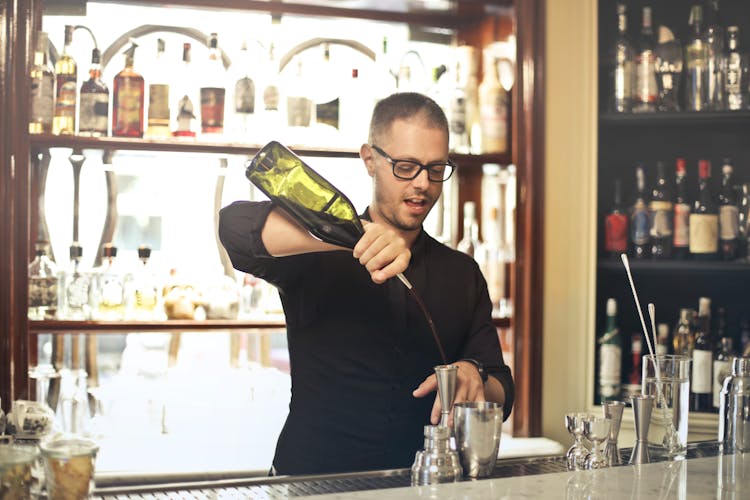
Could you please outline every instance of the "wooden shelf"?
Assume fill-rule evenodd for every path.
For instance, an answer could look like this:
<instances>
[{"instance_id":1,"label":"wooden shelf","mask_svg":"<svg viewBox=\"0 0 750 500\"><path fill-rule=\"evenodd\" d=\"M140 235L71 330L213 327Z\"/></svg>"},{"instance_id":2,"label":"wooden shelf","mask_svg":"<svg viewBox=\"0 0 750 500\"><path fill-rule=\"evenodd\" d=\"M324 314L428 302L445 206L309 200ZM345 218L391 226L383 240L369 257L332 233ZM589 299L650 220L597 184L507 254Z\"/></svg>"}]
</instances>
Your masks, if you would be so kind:
<instances>
[{"instance_id":1,"label":"wooden shelf","mask_svg":"<svg viewBox=\"0 0 750 500\"><path fill-rule=\"evenodd\" d=\"M176 320L154 321L73 321L63 320L29 321L28 331L32 334L100 333L147 332L161 331L172 332L195 331L225 331L274 330L287 328L282 317L278 319L229 320ZM499 328L509 328L511 324L511 318L493 318L493 324Z\"/></svg>"},{"instance_id":2,"label":"wooden shelf","mask_svg":"<svg viewBox=\"0 0 750 500\"><path fill-rule=\"evenodd\" d=\"M706 261L684 260L640 260L630 259L629 262L632 273L653 275L682 273L689 274L703 274L715 276L719 278L734 277L738 279L745 279L750 278L750 263L743 262ZM600 272L619 273L625 275L625 269L620 259L600 259L597 266Z\"/></svg>"},{"instance_id":3,"label":"wooden shelf","mask_svg":"<svg viewBox=\"0 0 750 500\"><path fill-rule=\"evenodd\" d=\"M206 331L221 330L242 331L262 329L285 329L285 322L281 319L263 320L176 320L154 321L72 321L60 320L38 321L29 321L29 332L35 334L96 333L111 333L167 331L175 332L192 331Z\"/></svg>"},{"instance_id":4,"label":"wooden shelf","mask_svg":"<svg viewBox=\"0 0 750 500\"><path fill-rule=\"evenodd\" d=\"M608 126L659 127L668 126L691 127L706 127L718 125L750 125L750 110L737 111L691 112L692 111L674 112L632 113L616 113L608 112L599 114L599 126Z\"/></svg>"}]
</instances>

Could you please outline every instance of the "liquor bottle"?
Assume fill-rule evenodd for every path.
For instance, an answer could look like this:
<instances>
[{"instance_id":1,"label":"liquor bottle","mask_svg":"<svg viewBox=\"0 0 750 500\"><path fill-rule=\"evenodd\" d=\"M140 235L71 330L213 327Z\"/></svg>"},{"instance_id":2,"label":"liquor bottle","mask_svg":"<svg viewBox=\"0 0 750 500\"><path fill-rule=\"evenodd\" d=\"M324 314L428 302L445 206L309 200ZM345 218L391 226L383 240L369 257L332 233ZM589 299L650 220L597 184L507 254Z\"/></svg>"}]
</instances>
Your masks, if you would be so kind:
<instances>
[{"instance_id":1,"label":"liquor bottle","mask_svg":"<svg viewBox=\"0 0 750 500\"><path fill-rule=\"evenodd\" d=\"M113 108L112 135L116 137L142 137L144 130L144 79L134 68L134 56L137 45L133 42L125 52L125 68L115 76L113 86Z\"/></svg>"},{"instance_id":2,"label":"liquor bottle","mask_svg":"<svg viewBox=\"0 0 750 500\"><path fill-rule=\"evenodd\" d=\"M693 323L694 310L687 308L682 308L679 312L679 320L673 331L673 350L675 355L683 355L692 358L695 340L694 338Z\"/></svg>"},{"instance_id":3,"label":"liquor bottle","mask_svg":"<svg viewBox=\"0 0 750 500\"><path fill-rule=\"evenodd\" d=\"M49 255L50 243L45 241L37 241L35 245L35 257L28 267L28 317L32 320L39 320L52 319L56 316L58 300L58 284L59 278L56 265Z\"/></svg>"},{"instance_id":4,"label":"liquor bottle","mask_svg":"<svg viewBox=\"0 0 750 500\"><path fill-rule=\"evenodd\" d=\"M238 59L239 69L239 74L234 87L234 116L236 123L234 128L241 139L248 140L247 134L251 131L250 122L255 113L256 88L255 83L251 75L252 63L246 41L243 41Z\"/></svg>"},{"instance_id":5,"label":"liquor bottle","mask_svg":"<svg viewBox=\"0 0 750 500\"><path fill-rule=\"evenodd\" d=\"M676 158L676 169L675 184L676 192L674 206L673 229L673 254L675 258L684 259L689 256L689 242L690 244L689 220L691 209L688 200L686 190L686 160L683 158Z\"/></svg>"},{"instance_id":6,"label":"liquor bottle","mask_svg":"<svg viewBox=\"0 0 750 500\"><path fill-rule=\"evenodd\" d=\"M724 80L727 109L732 110L739 110L746 109L750 103L748 97L750 90L750 64L748 54L741 50L739 30L738 26L729 26L727 29L727 44L725 54L725 71Z\"/></svg>"},{"instance_id":7,"label":"liquor bottle","mask_svg":"<svg viewBox=\"0 0 750 500\"><path fill-rule=\"evenodd\" d=\"M165 50L165 41L160 38L157 41L157 54L150 77L149 90L149 100L146 136L151 137L160 137L162 138L171 136L170 127L170 100L169 71L166 60L164 56Z\"/></svg>"},{"instance_id":8,"label":"liquor bottle","mask_svg":"<svg viewBox=\"0 0 750 500\"><path fill-rule=\"evenodd\" d=\"M469 152L478 153L481 151L481 132L478 87L479 53L475 47L468 45L462 45L456 48L456 57L460 62L462 74L461 79L461 86L463 90L465 98L465 125L467 133L469 137Z\"/></svg>"},{"instance_id":9,"label":"liquor bottle","mask_svg":"<svg viewBox=\"0 0 750 500\"><path fill-rule=\"evenodd\" d=\"M710 160L699 160L699 192L689 219L689 235L690 252L695 259L704 260L711 260L716 258L718 254L718 212L709 185L711 174Z\"/></svg>"},{"instance_id":10,"label":"liquor bottle","mask_svg":"<svg viewBox=\"0 0 750 500\"><path fill-rule=\"evenodd\" d=\"M722 110L726 108L724 77L725 64L724 57L724 29L719 20L719 0L709 0L705 15L706 23L705 36L706 34L707 64L707 109L712 110Z\"/></svg>"},{"instance_id":11,"label":"liquor bottle","mask_svg":"<svg viewBox=\"0 0 750 500\"><path fill-rule=\"evenodd\" d=\"M598 390L601 401L610 401L619 399L621 388L621 365L622 361L621 357L622 353L621 341L616 321L617 305L615 298L608 298L606 306L606 323L604 331L598 340L599 348L599 367L598 371L599 379L599 386Z\"/></svg>"},{"instance_id":12,"label":"liquor bottle","mask_svg":"<svg viewBox=\"0 0 750 500\"><path fill-rule=\"evenodd\" d=\"M51 133L53 126L55 81L54 72L48 61L48 37L47 32L37 32L36 47L34 54L34 63L30 71L30 97L31 107L29 119L29 134Z\"/></svg>"},{"instance_id":13,"label":"liquor bottle","mask_svg":"<svg viewBox=\"0 0 750 500\"><path fill-rule=\"evenodd\" d=\"M746 353L750 347L750 320L746 314L743 314L740 323L740 332L739 355L746 357L749 355Z\"/></svg>"},{"instance_id":14,"label":"liquor bottle","mask_svg":"<svg viewBox=\"0 0 750 500\"><path fill-rule=\"evenodd\" d=\"M647 257L650 249L649 232L649 218L646 201L644 168L640 163L636 167L636 193L630 209L631 255L636 258L642 258Z\"/></svg>"},{"instance_id":15,"label":"liquor bottle","mask_svg":"<svg viewBox=\"0 0 750 500\"><path fill-rule=\"evenodd\" d=\"M101 55L98 48L93 48L92 53L91 66L89 72L89 79L82 84L80 90L79 135L99 137L108 136L109 116L109 89L101 78Z\"/></svg>"},{"instance_id":16,"label":"liquor bottle","mask_svg":"<svg viewBox=\"0 0 750 500\"><path fill-rule=\"evenodd\" d=\"M473 257L478 253L480 247L478 222L476 216L476 206L474 202L466 201L463 207L463 236L457 245L456 249Z\"/></svg>"},{"instance_id":17,"label":"liquor bottle","mask_svg":"<svg viewBox=\"0 0 750 500\"><path fill-rule=\"evenodd\" d=\"M734 355L733 346L733 339L727 335L726 327L725 310L721 307L717 309L717 335L720 345L713 362L713 407L716 411L719 408L721 392L724 378L731 374L731 359Z\"/></svg>"},{"instance_id":18,"label":"liquor bottle","mask_svg":"<svg viewBox=\"0 0 750 500\"><path fill-rule=\"evenodd\" d=\"M736 186L733 181L733 169L730 158L725 158L722 168L722 178L721 189L719 195L719 239L721 256L724 261L732 261L737 257L739 242L739 208L737 202Z\"/></svg>"},{"instance_id":19,"label":"liquor bottle","mask_svg":"<svg viewBox=\"0 0 750 500\"><path fill-rule=\"evenodd\" d=\"M613 258L619 259L621 254L627 252L628 236L628 217L625 213L622 206L621 187L621 183L620 179L615 179L614 202L610 211L605 218L605 251Z\"/></svg>"},{"instance_id":20,"label":"liquor bottle","mask_svg":"<svg viewBox=\"0 0 750 500\"><path fill-rule=\"evenodd\" d=\"M655 355L665 355L669 353L669 328L668 324L664 323L659 323L657 326L657 343L655 347Z\"/></svg>"},{"instance_id":21,"label":"liquor bottle","mask_svg":"<svg viewBox=\"0 0 750 500\"><path fill-rule=\"evenodd\" d=\"M692 376L690 386L691 396L690 407L691 411L709 411L712 406L712 393L713 387L712 380L713 346L711 338L710 306L706 298L702 297L699 301L699 312L696 322L695 341L692 356Z\"/></svg>"},{"instance_id":22,"label":"liquor bottle","mask_svg":"<svg viewBox=\"0 0 750 500\"><path fill-rule=\"evenodd\" d=\"M156 319L156 314L158 307L159 291L160 287L149 260L151 255L151 247L142 244L138 249L138 257L141 263L133 274L133 287L134 295L132 303L133 307L132 315L134 319L143 320L151 320Z\"/></svg>"},{"instance_id":23,"label":"liquor bottle","mask_svg":"<svg viewBox=\"0 0 750 500\"><path fill-rule=\"evenodd\" d=\"M673 233L672 226L673 221L672 214L673 207L672 194L666 182L665 167L663 162L657 160L657 180L652 191L651 199L649 206L651 253L652 257L656 259L663 259L671 257Z\"/></svg>"},{"instance_id":24,"label":"liquor bottle","mask_svg":"<svg viewBox=\"0 0 750 500\"><path fill-rule=\"evenodd\" d=\"M508 96L506 91L500 83L497 70L496 59L490 50L485 49L483 56L483 71L482 80L478 87L479 118L481 133L481 153L499 153L507 151L508 145Z\"/></svg>"},{"instance_id":25,"label":"liquor bottle","mask_svg":"<svg viewBox=\"0 0 750 500\"><path fill-rule=\"evenodd\" d=\"M656 110L658 92L655 68L655 40L652 23L652 12L651 7L645 5L642 9L642 24L641 29L636 46L636 79L635 100L633 108L633 112L652 112Z\"/></svg>"},{"instance_id":26,"label":"liquor bottle","mask_svg":"<svg viewBox=\"0 0 750 500\"><path fill-rule=\"evenodd\" d=\"M70 320L83 320L90 319L90 294L91 280L90 275L81 269L82 248L78 242L73 242L69 250L70 262L68 270L65 272L62 285L63 300L62 309L62 318Z\"/></svg>"},{"instance_id":27,"label":"liquor bottle","mask_svg":"<svg viewBox=\"0 0 750 500\"><path fill-rule=\"evenodd\" d=\"M450 95L448 108L449 126L450 138L449 138L451 150L460 153L468 153L470 149L469 129L467 125L467 105L468 103L466 89L464 85L468 78L468 68L463 68L461 60L458 60L452 73L453 83Z\"/></svg>"},{"instance_id":28,"label":"liquor bottle","mask_svg":"<svg viewBox=\"0 0 750 500\"><path fill-rule=\"evenodd\" d=\"M631 369L629 375L629 383L633 386L640 386L642 373L641 374L642 346L642 333L637 332L632 334L631 339Z\"/></svg>"},{"instance_id":29,"label":"liquor bottle","mask_svg":"<svg viewBox=\"0 0 750 500\"><path fill-rule=\"evenodd\" d=\"M314 112L314 104L308 93L309 85L306 81L304 75L302 58L298 58L296 72L288 82L285 92L286 96L287 114L287 125L291 127L309 127L312 121Z\"/></svg>"},{"instance_id":30,"label":"liquor bottle","mask_svg":"<svg viewBox=\"0 0 750 500\"><path fill-rule=\"evenodd\" d=\"M611 65L610 79L613 89L610 110L616 112L628 112L632 110L635 79L634 61L635 57L633 47L627 35L627 25L626 4L618 3L616 8L618 32L611 53L609 61Z\"/></svg>"},{"instance_id":31,"label":"liquor bottle","mask_svg":"<svg viewBox=\"0 0 750 500\"><path fill-rule=\"evenodd\" d=\"M53 122L53 134L75 134L75 127L77 96L77 65L75 60L70 54L73 34L75 27L71 25L66 25L65 30L63 50L58 59L55 65L56 83L56 97L55 112Z\"/></svg>"},{"instance_id":32,"label":"liquor bottle","mask_svg":"<svg viewBox=\"0 0 750 500\"><path fill-rule=\"evenodd\" d=\"M107 242L102 249L102 265L94 273L95 280L94 303L96 319L109 320L121 320L125 318L126 302L126 288L129 277L122 271L117 258L117 246Z\"/></svg>"},{"instance_id":33,"label":"liquor bottle","mask_svg":"<svg viewBox=\"0 0 750 500\"><path fill-rule=\"evenodd\" d=\"M692 111L699 111L707 109L708 105L708 49L705 34L703 30L703 8L699 5L693 5L690 11L689 24L692 29L692 34L685 46L685 62L686 74L685 97L685 109Z\"/></svg>"},{"instance_id":34,"label":"liquor bottle","mask_svg":"<svg viewBox=\"0 0 750 500\"><path fill-rule=\"evenodd\" d=\"M208 58L202 72L203 82L200 88L200 100L201 132L205 134L222 134L224 128L225 84L225 71L220 50L218 46L218 33L210 33L208 48Z\"/></svg>"},{"instance_id":35,"label":"liquor bottle","mask_svg":"<svg viewBox=\"0 0 750 500\"><path fill-rule=\"evenodd\" d=\"M195 137L196 106L200 105L200 97L198 91L192 84L194 77L192 72L191 57L191 44L185 41L183 48L182 62L178 70L178 78L175 80L176 86L174 94L176 102L175 109L175 117L172 135L176 137Z\"/></svg>"}]
</instances>

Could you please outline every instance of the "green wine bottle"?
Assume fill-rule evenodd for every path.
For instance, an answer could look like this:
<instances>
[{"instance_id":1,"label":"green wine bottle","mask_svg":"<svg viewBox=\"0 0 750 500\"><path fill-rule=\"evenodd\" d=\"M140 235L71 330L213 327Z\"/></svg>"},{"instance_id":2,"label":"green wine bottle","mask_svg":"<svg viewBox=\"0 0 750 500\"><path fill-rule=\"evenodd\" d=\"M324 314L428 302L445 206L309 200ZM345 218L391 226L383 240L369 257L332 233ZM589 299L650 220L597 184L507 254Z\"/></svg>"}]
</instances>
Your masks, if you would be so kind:
<instances>
[{"instance_id":1,"label":"green wine bottle","mask_svg":"<svg viewBox=\"0 0 750 500\"><path fill-rule=\"evenodd\" d=\"M344 194L287 148L278 142L272 141L262 148L250 162L246 169L246 177L276 204L285 210L314 236L324 242L352 249L363 234L364 230L355 208L351 202Z\"/></svg>"}]
</instances>

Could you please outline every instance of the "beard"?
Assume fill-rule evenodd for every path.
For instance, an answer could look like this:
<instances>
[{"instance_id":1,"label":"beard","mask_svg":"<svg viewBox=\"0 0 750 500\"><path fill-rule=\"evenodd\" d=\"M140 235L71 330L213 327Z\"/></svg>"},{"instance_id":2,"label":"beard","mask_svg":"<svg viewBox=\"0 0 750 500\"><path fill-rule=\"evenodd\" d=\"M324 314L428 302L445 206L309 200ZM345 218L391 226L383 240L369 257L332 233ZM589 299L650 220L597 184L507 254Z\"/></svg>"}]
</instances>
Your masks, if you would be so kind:
<instances>
[{"instance_id":1,"label":"beard","mask_svg":"<svg viewBox=\"0 0 750 500\"><path fill-rule=\"evenodd\" d=\"M396 198L388 199L377 189L375 189L374 198L377 206L377 210L381 217L387 221L392 226L398 230L403 231L415 231L421 229L423 222L429 214L437 200L427 193L414 193L414 196L418 196L425 199L425 204L428 208L423 215L414 217L406 217L401 215L399 208L403 202L403 198Z\"/></svg>"}]
</instances>

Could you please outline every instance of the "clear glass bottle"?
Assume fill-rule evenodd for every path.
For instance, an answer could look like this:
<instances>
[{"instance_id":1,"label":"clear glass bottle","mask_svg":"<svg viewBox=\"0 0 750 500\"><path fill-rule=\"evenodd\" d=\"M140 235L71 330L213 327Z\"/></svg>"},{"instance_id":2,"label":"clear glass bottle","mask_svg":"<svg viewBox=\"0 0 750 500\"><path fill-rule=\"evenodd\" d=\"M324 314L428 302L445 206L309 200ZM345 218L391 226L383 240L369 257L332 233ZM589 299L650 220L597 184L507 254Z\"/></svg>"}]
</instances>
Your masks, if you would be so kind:
<instances>
[{"instance_id":1,"label":"clear glass bottle","mask_svg":"<svg viewBox=\"0 0 750 500\"><path fill-rule=\"evenodd\" d=\"M251 121L255 113L256 86L252 76L252 63L248 49L247 42L243 40L238 60L238 69L234 89L234 116L235 122L234 131L240 140L249 141L247 134L251 131Z\"/></svg>"},{"instance_id":2,"label":"clear glass bottle","mask_svg":"<svg viewBox=\"0 0 750 500\"><path fill-rule=\"evenodd\" d=\"M465 86L468 79L468 68L464 68L461 60L458 60L453 71L449 75L453 76L453 83L449 99L448 109L450 140L450 147L452 151L460 153L468 153L470 149L469 132L470 132L467 120L468 106L467 90Z\"/></svg>"},{"instance_id":3,"label":"clear glass bottle","mask_svg":"<svg viewBox=\"0 0 750 500\"><path fill-rule=\"evenodd\" d=\"M482 80L478 87L479 118L481 133L481 153L501 153L507 151L508 145L508 110L509 102L507 93L500 83L497 68L496 59L490 50L485 50L483 56L483 73Z\"/></svg>"},{"instance_id":4,"label":"clear glass bottle","mask_svg":"<svg viewBox=\"0 0 750 500\"><path fill-rule=\"evenodd\" d=\"M147 128L146 135L149 137L160 137L162 138L171 136L170 129L170 98L169 69L165 56L165 42L161 37L157 41L157 55L150 72L149 85L149 94L147 118Z\"/></svg>"},{"instance_id":5,"label":"clear glass bottle","mask_svg":"<svg viewBox=\"0 0 750 500\"><path fill-rule=\"evenodd\" d=\"M597 341L599 358L598 373L598 392L601 402L616 400L620 398L622 370L622 345L616 318L617 312L617 301L613 298L608 298L606 306L606 322L604 330Z\"/></svg>"},{"instance_id":6,"label":"clear glass bottle","mask_svg":"<svg viewBox=\"0 0 750 500\"><path fill-rule=\"evenodd\" d=\"M155 319L159 310L159 291L160 287L155 273L150 262L151 248L145 245L141 245L138 249L138 257L141 263L133 274L133 287L134 295L132 303L132 318L139 320L151 320Z\"/></svg>"},{"instance_id":7,"label":"clear glass bottle","mask_svg":"<svg viewBox=\"0 0 750 500\"><path fill-rule=\"evenodd\" d=\"M474 257L479 250L481 245L479 238L479 229L476 214L476 207L475 203L471 201L466 201L463 207L463 236L457 245L457 250Z\"/></svg>"},{"instance_id":8,"label":"clear glass bottle","mask_svg":"<svg viewBox=\"0 0 750 500\"><path fill-rule=\"evenodd\" d=\"M48 61L48 37L47 32L37 32L36 47L34 54L34 61L30 73L30 97L31 107L29 119L29 133L35 134L48 133L52 132L54 112L55 77L54 72Z\"/></svg>"},{"instance_id":9,"label":"clear glass bottle","mask_svg":"<svg viewBox=\"0 0 750 500\"><path fill-rule=\"evenodd\" d=\"M673 331L673 350L675 355L682 355L692 358L692 354L694 346L694 335L692 323L694 314L694 310L687 308L682 308L679 312L679 320Z\"/></svg>"},{"instance_id":10,"label":"clear glass bottle","mask_svg":"<svg viewBox=\"0 0 750 500\"><path fill-rule=\"evenodd\" d=\"M102 264L95 272L96 285L95 296L95 319L114 321L124 319L126 308L126 287L129 277L122 271L117 259L117 247L109 242L103 246L102 253L103 258Z\"/></svg>"},{"instance_id":11,"label":"clear glass bottle","mask_svg":"<svg viewBox=\"0 0 750 500\"><path fill-rule=\"evenodd\" d=\"M733 175L734 169L729 158L725 158L723 162L721 188L719 194L719 239L720 251L722 259L726 261L731 261L737 258L739 242L739 209L737 201L737 193Z\"/></svg>"},{"instance_id":12,"label":"clear glass bottle","mask_svg":"<svg viewBox=\"0 0 750 500\"><path fill-rule=\"evenodd\" d=\"M71 48L73 33L76 26L66 25L65 30L63 50L55 64L56 82L56 95L55 112L53 122L53 134L75 134L77 95L77 65L75 60L71 55Z\"/></svg>"},{"instance_id":13,"label":"clear glass bottle","mask_svg":"<svg viewBox=\"0 0 750 500\"><path fill-rule=\"evenodd\" d=\"M675 171L675 193L674 208L673 231L673 257L680 259L686 259L689 255L689 218L691 210L688 200L686 182L686 159L677 157Z\"/></svg>"},{"instance_id":14,"label":"clear glass bottle","mask_svg":"<svg viewBox=\"0 0 750 500\"><path fill-rule=\"evenodd\" d=\"M200 89L200 99L201 133L206 134L222 134L224 130L224 113L226 89L225 84L225 77L226 71L222 59L222 55L218 45L218 33L210 33L208 48L208 56L202 71L202 83Z\"/></svg>"},{"instance_id":15,"label":"clear glass bottle","mask_svg":"<svg viewBox=\"0 0 750 500\"><path fill-rule=\"evenodd\" d=\"M191 44L186 41L183 45L183 50L182 61L177 72L177 78L173 79L175 90L174 95L175 99L174 114L175 114L174 127L172 135L176 137L196 137L196 106L200 106L200 97L196 87L192 84L194 77L192 72L191 55Z\"/></svg>"},{"instance_id":16,"label":"clear glass bottle","mask_svg":"<svg viewBox=\"0 0 750 500\"><path fill-rule=\"evenodd\" d=\"M92 52L91 65L89 72L89 79L82 84L80 90L79 135L86 136L103 137L108 135L109 117L109 89L102 79L101 54L98 48L94 48Z\"/></svg>"},{"instance_id":17,"label":"clear glass bottle","mask_svg":"<svg viewBox=\"0 0 750 500\"><path fill-rule=\"evenodd\" d=\"M652 190L651 199L649 203L649 208L651 251L651 256L655 259L666 259L671 258L673 233L673 202L672 193L667 183L666 178L665 166L663 162L657 161L656 165L657 169L657 179Z\"/></svg>"},{"instance_id":18,"label":"clear glass bottle","mask_svg":"<svg viewBox=\"0 0 750 500\"><path fill-rule=\"evenodd\" d=\"M695 411L709 411L712 406L712 388L713 344L711 332L710 309L710 303L702 297L699 301L699 312L695 324L694 346L692 356L690 392L690 410Z\"/></svg>"},{"instance_id":19,"label":"clear glass bottle","mask_svg":"<svg viewBox=\"0 0 750 500\"><path fill-rule=\"evenodd\" d=\"M689 219L690 241L690 252L695 259L702 260L713 260L718 256L719 228L719 219L717 207L710 189L711 165L709 160L699 160L699 192Z\"/></svg>"},{"instance_id":20,"label":"clear glass bottle","mask_svg":"<svg viewBox=\"0 0 750 500\"><path fill-rule=\"evenodd\" d=\"M645 175L643 165L639 164L636 167L636 191L633 202L630 207L630 221L631 247L630 254L636 258L644 258L649 255L650 247L649 217L648 208L646 200Z\"/></svg>"},{"instance_id":21,"label":"clear glass bottle","mask_svg":"<svg viewBox=\"0 0 750 500\"><path fill-rule=\"evenodd\" d=\"M652 12L651 7L645 5L642 9L642 22L641 29L636 46L636 81L635 98L633 108L633 112L652 112L656 110L658 92L656 75L655 54L655 40L652 23Z\"/></svg>"},{"instance_id":22,"label":"clear glass bottle","mask_svg":"<svg viewBox=\"0 0 750 500\"><path fill-rule=\"evenodd\" d=\"M725 55L725 71L724 80L727 109L732 110L741 110L746 109L750 103L748 97L750 90L750 65L748 53L741 49L739 29L738 26L729 26L727 29L727 43Z\"/></svg>"},{"instance_id":23,"label":"clear glass bottle","mask_svg":"<svg viewBox=\"0 0 750 500\"><path fill-rule=\"evenodd\" d=\"M84 272L81 268L82 248L78 242L73 242L70 247L70 265L64 275L62 286L63 294L62 315L64 319L77 320L85 320L90 319L90 298L91 278L89 273Z\"/></svg>"},{"instance_id":24,"label":"clear glass bottle","mask_svg":"<svg viewBox=\"0 0 750 500\"><path fill-rule=\"evenodd\" d=\"M616 112L630 112L632 109L635 81L634 60L635 62L634 50L627 33L627 25L626 4L618 3L616 7L617 11L617 35L609 57L610 68L610 79L612 87L610 110Z\"/></svg>"},{"instance_id":25,"label":"clear glass bottle","mask_svg":"<svg viewBox=\"0 0 750 500\"><path fill-rule=\"evenodd\" d=\"M134 57L137 44L133 43L125 52L125 68L114 77L113 95L112 135L116 137L142 137L144 132L144 79L134 68Z\"/></svg>"},{"instance_id":26,"label":"clear glass bottle","mask_svg":"<svg viewBox=\"0 0 750 500\"><path fill-rule=\"evenodd\" d=\"M706 24L705 32L706 36L707 60L707 109L716 111L725 109L726 105L724 77L726 64L724 50L724 28L719 19L719 0L708 0L705 14Z\"/></svg>"},{"instance_id":27,"label":"clear glass bottle","mask_svg":"<svg viewBox=\"0 0 750 500\"><path fill-rule=\"evenodd\" d=\"M59 277L56 264L49 256L50 243L45 241L40 241L35 244L35 257L28 267L28 317L32 320L54 319L57 315L58 301L58 291Z\"/></svg>"},{"instance_id":28,"label":"clear glass bottle","mask_svg":"<svg viewBox=\"0 0 750 500\"><path fill-rule=\"evenodd\" d=\"M690 11L689 24L692 29L692 33L685 46L685 68L686 72L685 87L685 109L691 111L699 111L708 109L708 48L705 34L703 28L703 8L699 5L693 5Z\"/></svg>"}]
</instances>

